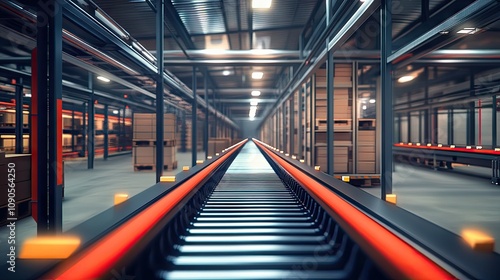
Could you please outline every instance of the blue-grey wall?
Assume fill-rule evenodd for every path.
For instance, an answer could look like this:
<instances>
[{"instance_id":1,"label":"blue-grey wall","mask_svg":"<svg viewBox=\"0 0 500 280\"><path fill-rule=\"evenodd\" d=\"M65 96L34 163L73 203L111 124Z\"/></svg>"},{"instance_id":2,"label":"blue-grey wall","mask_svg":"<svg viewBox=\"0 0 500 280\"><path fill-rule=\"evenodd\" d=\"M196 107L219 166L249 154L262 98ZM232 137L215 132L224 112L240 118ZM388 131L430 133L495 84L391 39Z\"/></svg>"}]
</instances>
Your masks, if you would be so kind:
<instances>
[{"instance_id":1,"label":"blue-grey wall","mask_svg":"<svg viewBox=\"0 0 500 280\"><path fill-rule=\"evenodd\" d=\"M259 138L258 132L257 131L257 127L260 122L259 120L250 121L248 120L242 120L238 121L238 124L241 129L243 138L250 138L254 137L255 138Z\"/></svg>"}]
</instances>

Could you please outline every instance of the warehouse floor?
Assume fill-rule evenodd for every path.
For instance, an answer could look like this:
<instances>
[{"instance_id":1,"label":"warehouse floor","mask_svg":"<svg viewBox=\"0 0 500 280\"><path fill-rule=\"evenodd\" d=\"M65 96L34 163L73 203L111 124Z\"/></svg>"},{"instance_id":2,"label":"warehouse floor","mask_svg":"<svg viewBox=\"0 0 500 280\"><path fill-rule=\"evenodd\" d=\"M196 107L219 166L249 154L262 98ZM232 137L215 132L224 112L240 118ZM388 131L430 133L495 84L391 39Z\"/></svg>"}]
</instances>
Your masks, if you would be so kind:
<instances>
[{"instance_id":1,"label":"warehouse floor","mask_svg":"<svg viewBox=\"0 0 500 280\"><path fill-rule=\"evenodd\" d=\"M456 169L467 170L478 176L469 176L452 172L445 172L406 165L397 165L394 177L394 191L398 196L398 205L457 234L465 227L474 227L483 229L493 235L497 241L495 250L500 253L500 215L500 186L490 185L489 178L480 176L488 174L486 169L461 167ZM63 230L67 230L112 206L114 193L124 192L132 196L154 184L155 178L155 173L151 171L133 172L131 154L111 158L106 161L98 157L95 162L94 170L87 170L87 162L80 160L65 163L65 197L63 203ZM17 251L24 240L36 234L36 224L30 217L16 222L16 237ZM174 174L181 171L183 165L190 165L191 159L191 153L177 153L178 169L167 173ZM6 262L6 256L7 244L2 243L0 247L0 261ZM380 187L362 189L376 196L380 197ZM8 232L5 226L0 229L0 240L7 240ZM198 158L204 158L204 152L198 152Z\"/></svg>"},{"instance_id":2,"label":"warehouse floor","mask_svg":"<svg viewBox=\"0 0 500 280\"><path fill-rule=\"evenodd\" d=\"M397 205L454 233L460 234L463 229L468 228L479 229L494 237L496 241L495 251L500 253L500 186L491 184L490 169L486 168L466 166L457 166L454 171L436 171L431 169L402 164L396 164L396 171L393 175L393 191L397 196ZM380 198L380 187L362 189Z\"/></svg>"}]
</instances>

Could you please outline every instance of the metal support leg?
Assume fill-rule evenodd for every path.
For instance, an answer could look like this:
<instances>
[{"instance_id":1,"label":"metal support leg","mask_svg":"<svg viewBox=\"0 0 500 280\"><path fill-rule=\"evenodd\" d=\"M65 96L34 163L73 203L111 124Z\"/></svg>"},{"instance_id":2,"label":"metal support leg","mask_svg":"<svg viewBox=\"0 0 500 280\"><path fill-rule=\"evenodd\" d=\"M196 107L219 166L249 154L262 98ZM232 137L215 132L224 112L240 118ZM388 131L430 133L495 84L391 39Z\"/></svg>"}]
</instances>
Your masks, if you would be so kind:
<instances>
[{"instance_id":1,"label":"metal support leg","mask_svg":"<svg viewBox=\"0 0 500 280\"><path fill-rule=\"evenodd\" d=\"M49 106L48 110L49 118L48 141L49 145L48 161L50 164L49 168L48 207L48 231L53 234L62 232L62 196L63 176L62 172L63 168L62 155L62 8L57 0L48 0L49 6L55 8L47 13L49 26L48 33L48 72L49 87L48 102Z\"/></svg>"},{"instance_id":2,"label":"metal support leg","mask_svg":"<svg viewBox=\"0 0 500 280\"><path fill-rule=\"evenodd\" d=\"M197 94L196 90L197 86L196 67L193 67L192 84L193 99L192 102L192 129L191 133L192 141L191 145L192 151L192 166L196 166L197 156Z\"/></svg>"},{"instance_id":3,"label":"metal support leg","mask_svg":"<svg viewBox=\"0 0 500 280\"><path fill-rule=\"evenodd\" d=\"M75 126L75 112L76 111L72 110L71 121L71 151L74 152L75 150L75 133L74 133L76 129Z\"/></svg>"},{"instance_id":4,"label":"metal support leg","mask_svg":"<svg viewBox=\"0 0 500 280\"><path fill-rule=\"evenodd\" d=\"M495 95L493 96L492 97L492 131L492 147L493 149L497 147L497 96Z\"/></svg>"},{"instance_id":5,"label":"metal support leg","mask_svg":"<svg viewBox=\"0 0 500 280\"><path fill-rule=\"evenodd\" d=\"M88 105L88 146L88 169L94 169L95 148L95 144L94 146L95 140L95 104L93 84L93 74L89 73L88 83L89 89L92 91Z\"/></svg>"},{"instance_id":6,"label":"metal support leg","mask_svg":"<svg viewBox=\"0 0 500 280\"><path fill-rule=\"evenodd\" d=\"M24 126L23 119L23 77L16 79L16 89L15 98L16 102L15 107L15 140L15 154L22 154L24 149L23 144L23 130Z\"/></svg>"},{"instance_id":7,"label":"metal support leg","mask_svg":"<svg viewBox=\"0 0 500 280\"><path fill-rule=\"evenodd\" d=\"M392 180L393 158L392 154L393 140L393 104L392 83L392 79L391 75L392 71L392 64L387 62L387 59L392 51L392 19L391 12L392 0L381 0L381 58L382 106L382 166L381 199L386 201L386 194L392 194Z\"/></svg>"},{"instance_id":8,"label":"metal support leg","mask_svg":"<svg viewBox=\"0 0 500 280\"><path fill-rule=\"evenodd\" d=\"M103 159L106 160L108 159L109 151L109 109L107 104L106 103L104 110L104 119L103 128L104 136Z\"/></svg>"},{"instance_id":9,"label":"metal support leg","mask_svg":"<svg viewBox=\"0 0 500 280\"><path fill-rule=\"evenodd\" d=\"M163 0L157 0L156 3L157 10L156 11L156 47L158 74L156 84L156 182L159 182L164 170L164 150L163 146L164 136L164 85L163 81L164 65L164 57L163 53L164 47L164 17L165 9Z\"/></svg>"},{"instance_id":10,"label":"metal support leg","mask_svg":"<svg viewBox=\"0 0 500 280\"><path fill-rule=\"evenodd\" d=\"M205 155L207 158L208 154L208 150L209 130L209 123L208 96L208 73L205 69L204 80L204 100L207 105L205 109L205 118L204 133L204 137L203 148L205 152Z\"/></svg>"},{"instance_id":11,"label":"metal support leg","mask_svg":"<svg viewBox=\"0 0 500 280\"><path fill-rule=\"evenodd\" d=\"M334 174L334 83L333 79L334 73L334 69L333 52L329 51L327 55L327 68L326 72L327 82L327 172L330 176Z\"/></svg>"}]
</instances>

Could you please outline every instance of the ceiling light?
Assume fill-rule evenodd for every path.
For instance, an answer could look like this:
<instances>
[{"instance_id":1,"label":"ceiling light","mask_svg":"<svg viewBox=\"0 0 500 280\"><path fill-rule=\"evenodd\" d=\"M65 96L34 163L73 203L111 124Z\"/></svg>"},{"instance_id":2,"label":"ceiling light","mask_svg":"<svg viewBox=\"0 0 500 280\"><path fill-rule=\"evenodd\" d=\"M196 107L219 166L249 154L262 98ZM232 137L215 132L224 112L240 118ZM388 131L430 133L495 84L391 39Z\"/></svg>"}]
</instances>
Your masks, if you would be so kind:
<instances>
[{"instance_id":1,"label":"ceiling light","mask_svg":"<svg viewBox=\"0 0 500 280\"><path fill-rule=\"evenodd\" d=\"M464 28L458 31L457 32L457 33L462 34L474 34L478 32L480 30L477 28Z\"/></svg>"},{"instance_id":2,"label":"ceiling light","mask_svg":"<svg viewBox=\"0 0 500 280\"><path fill-rule=\"evenodd\" d=\"M118 114L120 112L117 110L113 110L113 114Z\"/></svg>"},{"instance_id":3,"label":"ceiling light","mask_svg":"<svg viewBox=\"0 0 500 280\"><path fill-rule=\"evenodd\" d=\"M369 103L373 104L377 101L375 99L371 99L370 98Z\"/></svg>"},{"instance_id":4,"label":"ceiling light","mask_svg":"<svg viewBox=\"0 0 500 280\"><path fill-rule=\"evenodd\" d=\"M252 91L251 94L253 96L260 96L261 94L261 92L259 91Z\"/></svg>"},{"instance_id":5,"label":"ceiling light","mask_svg":"<svg viewBox=\"0 0 500 280\"><path fill-rule=\"evenodd\" d=\"M252 8L258 9L259 8L270 8L271 6L272 0L252 0Z\"/></svg>"},{"instance_id":6,"label":"ceiling light","mask_svg":"<svg viewBox=\"0 0 500 280\"><path fill-rule=\"evenodd\" d=\"M28 93L24 94L24 98L25 97L29 98L33 96L32 95L31 93Z\"/></svg>"},{"instance_id":7,"label":"ceiling light","mask_svg":"<svg viewBox=\"0 0 500 280\"><path fill-rule=\"evenodd\" d=\"M231 74L232 73L228 70L225 70L221 73L225 76L227 76Z\"/></svg>"},{"instance_id":8,"label":"ceiling light","mask_svg":"<svg viewBox=\"0 0 500 280\"><path fill-rule=\"evenodd\" d=\"M107 83L110 82L110 79L107 78L103 76L97 76L97 79Z\"/></svg>"},{"instance_id":9,"label":"ceiling light","mask_svg":"<svg viewBox=\"0 0 500 280\"><path fill-rule=\"evenodd\" d=\"M262 79L263 75L263 72L253 72L252 74L252 78L255 79Z\"/></svg>"},{"instance_id":10,"label":"ceiling light","mask_svg":"<svg viewBox=\"0 0 500 280\"><path fill-rule=\"evenodd\" d=\"M250 117L249 119L250 121L254 121L255 119L255 117Z\"/></svg>"},{"instance_id":11,"label":"ceiling light","mask_svg":"<svg viewBox=\"0 0 500 280\"><path fill-rule=\"evenodd\" d=\"M366 110L367 108L366 104L365 106L364 104L362 107L363 110Z\"/></svg>"},{"instance_id":12,"label":"ceiling light","mask_svg":"<svg viewBox=\"0 0 500 280\"><path fill-rule=\"evenodd\" d=\"M250 103L251 106L257 106L258 104L258 100L251 100Z\"/></svg>"},{"instance_id":13,"label":"ceiling light","mask_svg":"<svg viewBox=\"0 0 500 280\"><path fill-rule=\"evenodd\" d=\"M407 76L403 76L398 79L398 82L401 83L405 83L411 81L416 77L412 75L405 75Z\"/></svg>"}]
</instances>

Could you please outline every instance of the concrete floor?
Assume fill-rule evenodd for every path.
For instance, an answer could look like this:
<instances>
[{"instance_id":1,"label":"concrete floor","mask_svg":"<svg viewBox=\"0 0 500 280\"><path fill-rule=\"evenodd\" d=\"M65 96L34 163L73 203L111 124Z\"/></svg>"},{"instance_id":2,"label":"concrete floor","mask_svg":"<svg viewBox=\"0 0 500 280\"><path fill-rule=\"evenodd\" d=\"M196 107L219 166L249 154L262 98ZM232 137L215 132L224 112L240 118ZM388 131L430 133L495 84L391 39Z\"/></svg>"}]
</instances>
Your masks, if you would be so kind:
<instances>
[{"instance_id":1,"label":"concrete floor","mask_svg":"<svg viewBox=\"0 0 500 280\"><path fill-rule=\"evenodd\" d=\"M398 196L398 205L403 208L458 234L464 227L474 227L482 229L494 236L497 241L495 250L500 253L500 187L490 184L488 177L489 170L478 168L459 167L458 169L474 174L473 176L449 172L438 171L407 165L397 165L394 177L394 191ZM154 184L156 174L152 171L146 171L134 172L131 155L125 155L111 158L105 161L101 158L96 159L94 170L87 170L87 162L80 160L65 163L65 198L63 202L63 231L67 230L112 206L114 193L124 192L132 196ZM17 249L19 250L23 240L36 234L36 224L30 217L16 222L16 229ZM5 264L8 232L5 226L0 228L0 261ZM191 159L191 153L177 153L178 168L165 174L172 175L181 171L183 165L190 165ZM362 188L366 191L380 198L380 187L375 188ZM204 159L204 152L198 152L198 159Z\"/></svg>"},{"instance_id":2,"label":"concrete floor","mask_svg":"<svg viewBox=\"0 0 500 280\"><path fill-rule=\"evenodd\" d=\"M487 168L464 166L456 166L454 171L442 171L409 165L397 164L393 178L393 191L397 196L397 206L407 210L444 228L459 235L463 229L470 228L480 229L494 237L496 241L495 251L500 253L500 186L491 184L491 170ZM361 188L374 196L380 197L380 187Z\"/></svg>"},{"instance_id":3,"label":"concrete floor","mask_svg":"<svg viewBox=\"0 0 500 280\"><path fill-rule=\"evenodd\" d=\"M110 158L106 162L101 157L96 159L93 170L87 170L87 161L82 159L78 159L65 162L65 196L63 202L63 231L66 231L86 220L113 206L114 196L115 193L127 193L130 197L135 195L151 186L155 183L155 171L140 171L134 172L131 154L127 154ZM22 242L28 238L36 236L36 224L30 216L16 222L16 240L18 255ZM182 166L191 165L191 153L177 153L178 168L174 170L165 171L163 175L172 175L182 172ZM5 225L0 228L0 262L4 263L8 260L6 255L8 247L6 242L9 232ZM205 159L204 152L197 152L198 159Z\"/></svg>"}]
</instances>

